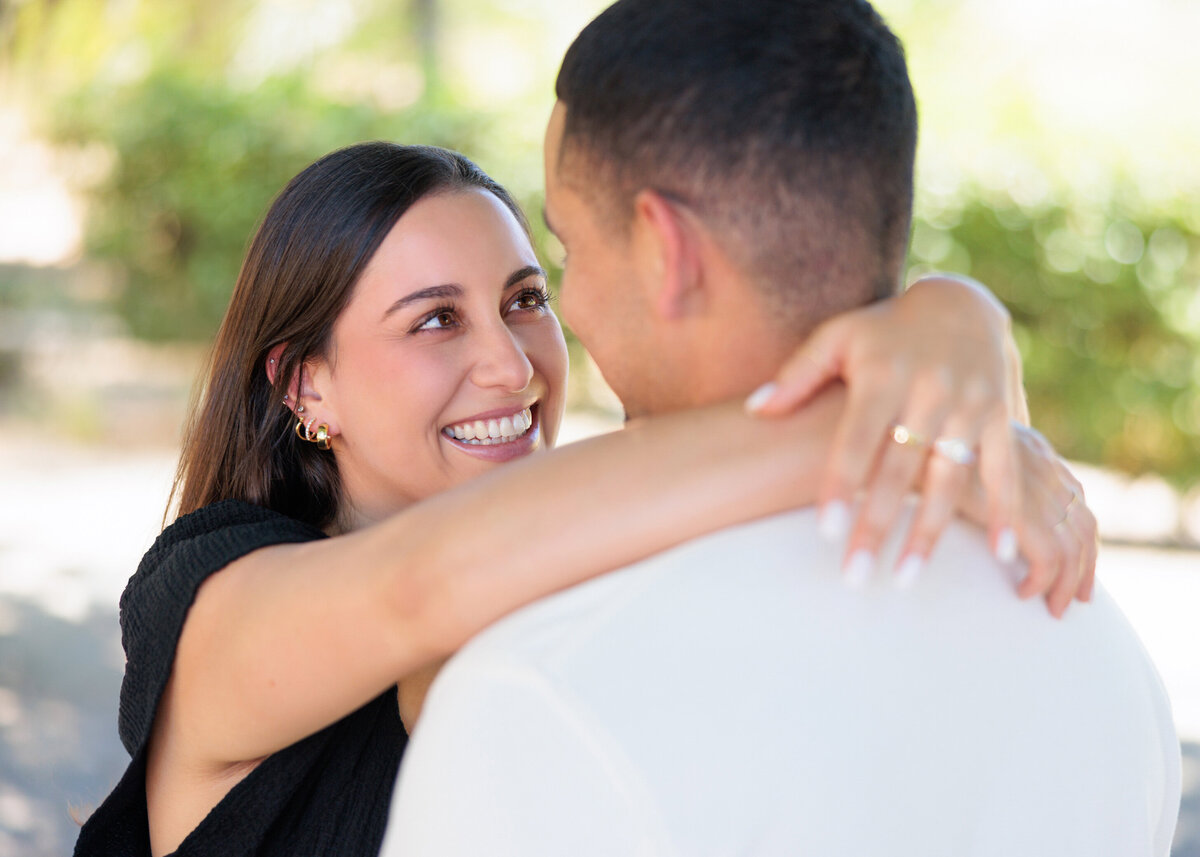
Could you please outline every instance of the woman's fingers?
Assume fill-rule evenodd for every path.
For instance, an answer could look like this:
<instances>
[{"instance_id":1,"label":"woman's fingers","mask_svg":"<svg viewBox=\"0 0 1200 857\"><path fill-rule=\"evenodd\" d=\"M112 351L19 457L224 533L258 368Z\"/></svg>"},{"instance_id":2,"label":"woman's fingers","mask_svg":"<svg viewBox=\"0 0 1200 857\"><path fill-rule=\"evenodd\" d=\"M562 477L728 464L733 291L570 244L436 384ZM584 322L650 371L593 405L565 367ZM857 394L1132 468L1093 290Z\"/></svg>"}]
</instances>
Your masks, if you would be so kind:
<instances>
[{"instance_id":1,"label":"woman's fingers","mask_svg":"<svg viewBox=\"0 0 1200 857\"><path fill-rule=\"evenodd\" d=\"M1029 562L1029 572L1018 588L1019 595L1024 598L1044 595L1050 612L1057 617L1062 616L1078 589L1085 573L1086 552L1071 518L1077 513L1078 500L1074 494L1068 493L1065 499L1060 498L1040 503L1035 511L1031 511L1020 531L1022 549ZM1044 498L1052 493L1042 490Z\"/></svg>"},{"instance_id":2,"label":"woman's fingers","mask_svg":"<svg viewBox=\"0 0 1200 857\"><path fill-rule=\"evenodd\" d=\"M1082 546L1068 520L1059 524L1055 529L1061 545L1063 558L1059 574L1046 597L1047 607L1054 616L1061 618L1074 596L1081 580Z\"/></svg>"},{"instance_id":3,"label":"woman's fingers","mask_svg":"<svg viewBox=\"0 0 1200 857\"><path fill-rule=\"evenodd\" d=\"M1069 521L1076 540L1080 547L1080 558L1079 581L1074 597L1083 602L1090 601L1093 593L1095 576L1095 568L1098 557L1098 523L1092 510L1088 507L1082 486L1060 461L1056 461L1063 476L1064 484L1069 485L1076 494L1077 500L1073 507Z\"/></svg>"},{"instance_id":4,"label":"woman's fingers","mask_svg":"<svg viewBox=\"0 0 1200 857\"><path fill-rule=\"evenodd\" d=\"M937 454L929 456L926 466L922 498L907 540L896 568L894 582L897 587L906 588L914 584L937 541L954 516L959 501L969 484L970 468Z\"/></svg>"},{"instance_id":5,"label":"woman's fingers","mask_svg":"<svg viewBox=\"0 0 1200 857\"><path fill-rule=\"evenodd\" d=\"M1021 542L1021 549L1028 563L1028 572L1018 587L1018 595L1025 599L1046 594L1051 590L1061 574L1066 560L1064 546L1051 526L1046 526L1046 522L1039 520L1031 523L1022 522L1018 526L1018 536Z\"/></svg>"},{"instance_id":6,"label":"woman's fingers","mask_svg":"<svg viewBox=\"0 0 1200 857\"><path fill-rule=\"evenodd\" d=\"M755 391L746 401L747 411L764 416L779 416L793 411L811 398L822 386L842 376L844 358L853 326L843 322L845 317L838 316L818 326L799 349L790 357L772 380Z\"/></svg>"},{"instance_id":7,"label":"woman's fingers","mask_svg":"<svg viewBox=\"0 0 1200 857\"><path fill-rule=\"evenodd\" d=\"M924 477L919 507L897 567L895 581L898 586L912 586L923 564L963 500L969 484L971 471L979 457L975 450L981 430L981 413L977 410L951 415L941 428L941 434L929 441L929 454L924 465Z\"/></svg>"},{"instance_id":8,"label":"woman's fingers","mask_svg":"<svg viewBox=\"0 0 1200 857\"><path fill-rule=\"evenodd\" d=\"M975 450L981 429L984 398L956 397L949 369L925 373L913 386L912 402L903 421L893 424L892 433L876 470L851 540L848 573L859 572L866 566L865 556L875 556L899 514L904 497L924 470L921 505L897 570L897 583L910 586L962 498L968 483L969 467L973 466L977 457Z\"/></svg>"},{"instance_id":9,"label":"woman's fingers","mask_svg":"<svg viewBox=\"0 0 1200 857\"><path fill-rule=\"evenodd\" d=\"M823 475L819 495L822 508L821 523L823 533L830 539L842 539L850 530L850 505L860 487L864 485L879 456L882 440L890 430L897 405L876 389L861 385L849 388L846 408L836 428L830 450L830 462Z\"/></svg>"},{"instance_id":10,"label":"woman's fingers","mask_svg":"<svg viewBox=\"0 0 1200 857\"><path fill-rule=\"evenodd\" d=\"M928 433L935 430L940 414L928 414L907 418L908 422L895 424L881 454L871 483L863 501L848 544L845 571L848 583L857 586L864 584L874 569L879 550L899 514L905 496L925 465L928 452ZM906 575L914 574L906 569Z\"/></svg>"},{"instance_id":11,"label":"woman's fingers","mask_svg":"<svg viewBox=\"0 0 1200 857\"><path fill-rule=\"evenodd\" d=\"M1021 464L1021 500L1017 528L1021 551L1029 561L1029 573L1017 590L1022 597L1045 595L1048 607L1054 616L1062 616L1073 598L1088 600L1092 593L1097 555L1097 527L1094 515L1086 505L1082 487L1043 437L1031 428L1016 426L1015 431Z\"/></svg>"},{"instance_id":12,"label":"woman's fingers","mask_svg":"<svg viewBox=\"0 0 1200 857\"><path fill-rule=\"evenodd\" d=\"M1098 523L1092 510L1084 504L1078 516L1077 531L1084 549L1083 558L1082 576L1077 596L1082 602L1090 602L1093 596L1095 581L1095 570L1098 558L1099 537ZM1079 497L1083 497L1081 488Z\"/></svg>"},{"instance_id":13,"label":"woman's fingers","mask_svg":"<svg viewBox=\"0 0 1200 857\"><path fill-rule=\"evenodd\" d=\"M981 432L979 461L980 475L987 501L989 540L994 555L1002 562L1014 562L1018 553L1018 544L1014 523L1016 518L1021 474L1018 465L1016 439L1009 420L1004 413L995 413L986 420Z\"/></svg>"}]
</instances>

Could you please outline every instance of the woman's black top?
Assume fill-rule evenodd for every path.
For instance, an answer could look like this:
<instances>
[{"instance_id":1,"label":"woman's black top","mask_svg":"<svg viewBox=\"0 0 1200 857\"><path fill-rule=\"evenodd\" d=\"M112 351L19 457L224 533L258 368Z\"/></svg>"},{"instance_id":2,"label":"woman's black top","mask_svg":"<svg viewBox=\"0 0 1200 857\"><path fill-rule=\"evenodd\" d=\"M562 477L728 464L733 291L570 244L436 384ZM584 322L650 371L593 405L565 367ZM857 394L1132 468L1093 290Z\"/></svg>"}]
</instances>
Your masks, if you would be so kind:
<instances>
[{"instance_id":1,"label":"woman's black top","mask_svg":"<svg viewBox=\"0 0 1200 857\"><path fill-rule=\"evenodd\" d=\"M262 855L296 857L378 855L397 771L406 741L394 687L345 718L267 758L227 794L174 852L178 857ZM207 577L255 549L269 545L311 541L325 537L321 530L269 510L239 501L221 501L182 517L162 532L122 594L120 619L127 664L120 697L119 733L132 759L120 783L82 827L74 853L79 857L150 857L145 791L145 755L154 715L168 678L185 617L199 587Z\"/></svg>"}]
</instances>

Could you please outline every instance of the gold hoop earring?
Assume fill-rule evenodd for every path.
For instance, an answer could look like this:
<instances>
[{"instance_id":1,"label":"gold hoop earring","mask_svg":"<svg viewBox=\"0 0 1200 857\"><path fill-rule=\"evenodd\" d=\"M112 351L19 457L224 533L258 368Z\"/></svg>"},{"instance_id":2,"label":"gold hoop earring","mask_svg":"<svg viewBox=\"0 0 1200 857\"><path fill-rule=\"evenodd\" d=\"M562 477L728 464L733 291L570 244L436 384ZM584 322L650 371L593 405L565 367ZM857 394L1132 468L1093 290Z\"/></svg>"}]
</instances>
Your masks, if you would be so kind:
<instances>
[{"instance_id":1,"label":"gold hoop earring","mask_svg":"<svg viewBox=\"0 0 1200 857\"><path fill-rule=\"evenodd\" d=\"M314 432L311 427L316 420L314 416L306 422L302 419L297 422L294 428L296 435L301 439L316 444L320 450L330 450L332 437L326 424L319 424Z\"/></svg>"},{"instance_id":2,"label":"gold hoop earring","mask_svg":"<svg viewBox=\"0 0 1200 857\"><path fill-rule=\"evenodd\" d=\"M330 450L331 446L331 438L327 424L320 424L317 428L316 432L312 440L321 450Z\"/></svg>"},{"instance_id":3,"label":"gold hoop earring","mask_svg":"<svg viewBox=\"0 0 1200 857\"><path fill-rule=\"evenodd\" d=\"M312 441L308 426L314 421L310 419L307 426L302 418L297 421L297 422L294 428L295 433L300 440Z\"/></svg>"}]
</instances>

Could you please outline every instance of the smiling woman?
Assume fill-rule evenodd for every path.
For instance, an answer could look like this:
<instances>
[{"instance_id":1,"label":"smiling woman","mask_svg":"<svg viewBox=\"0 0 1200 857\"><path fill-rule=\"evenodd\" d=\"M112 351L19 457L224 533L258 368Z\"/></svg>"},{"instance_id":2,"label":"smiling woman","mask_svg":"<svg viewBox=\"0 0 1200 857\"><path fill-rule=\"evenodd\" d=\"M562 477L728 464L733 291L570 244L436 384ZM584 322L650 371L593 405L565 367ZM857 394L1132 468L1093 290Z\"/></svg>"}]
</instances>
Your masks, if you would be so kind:
<instances>
[{"instance_id":1,"label":"smiling woman","mask_svg":"<svg viewBox=\"0 0 1200 857\"><path fill-rule=\"evenodd\" d=\"M390 230L363 271L352 299L334 325L327 357L315 358L304 365L298 398L292 381L291 399L304 404L307 418L328 426L346 499L339 522L340 529L352 529L377 521L418 500L479 475L496 462L511 460L553 444L562 412L568 358L561 328L549 307L547 286L521 221L491 190L471 188L433 194L418 200ZM513 417L524 423L524 412L530 412L530 424L517 432Z\"/></svg>"},{"instance_id":2,"label":"smiling woman","mask_svg":"<svg viewBox=\"0 0 1200 857\"><path fill-rule=\"evenodd\" d=\"M248 251L186 435L175 487L180 513L146 555L122 597L122 629L127 658L118 723L132 761L119 785L81 830L76 855L377 854L397 766L437 666L480 629L521 605L711 530L812 502L844 396L834 387L794 414L759 420L736 401L640 421L619 432L552 451L563 409L567 354L522 213L507 192L460 155L435 148L368 143L335 152L306 169L277 197ZM939 366L970 366L981 342L1004 342L990 311L973 312L974 298L929 291L892 302L925 307L912 322L896 325L897 349ZM938 352L912 343L940 342L941 304L970 335ZM847 338L879 337L879 306L864 323L848 316ZM886 373L895 352L860 361L855 372Z\"/></svg>"},{"instance_id":3,"label":"smiling woman","mask_svg":"<svg viewBox=\"0 0 1200 857\"><path fill-rule=\"evenodd\" d=\"M556 389L554 425L561 416L566 357L559 326L546 306L545 278L532 250L523 213L508 193L464 158L440 149L362 144L327 156L296 177L276 200L250 248L213 351L204 402L194 410L175 486L183 515L217 500L233 497L272 508L321 528L342 531L387 514L429 491L397 484L409 473L437 466L416 453L439 444L439 429L470 414L459 411L434 427L444 406L465 407L451 398L462 386L471 347L485 354L485 364L471 371L523 372L528 361L515 339L493 354L490 347L499 328L537 333L536 354L548 353L550 379L539 372L537 386ZM325 425L335 456L305 444L279 443L297 418L304 427ZM501 300L522 305L513 312L502 311ZM540 307L530 307L528 294L541 295Z\"/></svg>"}]
</instances>

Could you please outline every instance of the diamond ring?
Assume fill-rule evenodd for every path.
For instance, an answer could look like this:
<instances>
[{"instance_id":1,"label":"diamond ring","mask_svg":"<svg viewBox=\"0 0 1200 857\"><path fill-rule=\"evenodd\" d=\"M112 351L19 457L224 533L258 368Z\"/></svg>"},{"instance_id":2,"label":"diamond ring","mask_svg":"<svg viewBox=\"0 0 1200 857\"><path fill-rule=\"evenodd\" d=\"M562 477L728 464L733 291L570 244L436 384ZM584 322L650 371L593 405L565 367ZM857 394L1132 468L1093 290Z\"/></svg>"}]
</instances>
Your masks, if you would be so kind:
<instances>
[{"instance_id":1,"label":"diamond ring","mask_svg":"<svg viewBox=\"0 0 1200 857\"><path fill-rule=\"evenodd\" d=\"M934 451L950 461L954 463L966 466L974 465L978 457L966 441L958 438L938 438L933 445Z\"/></svg>"}]
</instances>

